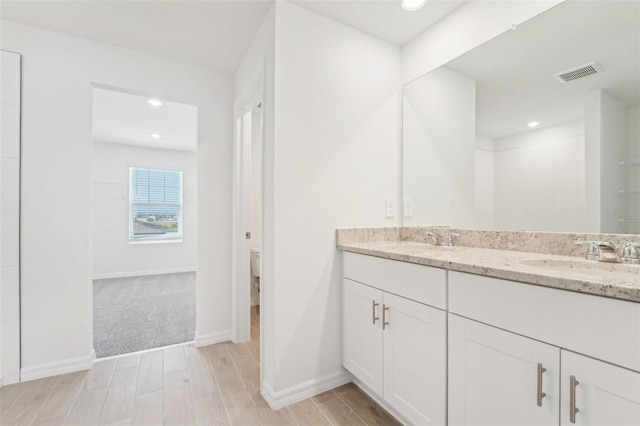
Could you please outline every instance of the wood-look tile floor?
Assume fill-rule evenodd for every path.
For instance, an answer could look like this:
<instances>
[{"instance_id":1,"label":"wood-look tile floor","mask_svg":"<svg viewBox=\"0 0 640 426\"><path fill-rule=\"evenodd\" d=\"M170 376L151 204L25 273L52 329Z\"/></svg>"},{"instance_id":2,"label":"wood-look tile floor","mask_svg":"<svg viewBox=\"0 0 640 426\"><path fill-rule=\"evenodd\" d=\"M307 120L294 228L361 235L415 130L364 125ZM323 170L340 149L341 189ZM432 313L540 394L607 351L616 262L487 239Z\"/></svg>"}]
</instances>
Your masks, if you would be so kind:
<instances>
[{"instance_id":1,"label":"wood-look tile floor","mask_svg":"<svg viewBox=\"0 0 640 426\"><path fill-rule=\"evenodd\" d=\"M0 391L0 422L1 426L18 425L108 425L112 426L137 425L369 425L395 425L400 424L355 386L349 384L275 411L270 409L259 390L259 308L252 307L251 342L236 344L228 342L197 348L192 344L164 348L97 362L91 370L67 374L3 387Z\"/></svg>"}]
</instances>

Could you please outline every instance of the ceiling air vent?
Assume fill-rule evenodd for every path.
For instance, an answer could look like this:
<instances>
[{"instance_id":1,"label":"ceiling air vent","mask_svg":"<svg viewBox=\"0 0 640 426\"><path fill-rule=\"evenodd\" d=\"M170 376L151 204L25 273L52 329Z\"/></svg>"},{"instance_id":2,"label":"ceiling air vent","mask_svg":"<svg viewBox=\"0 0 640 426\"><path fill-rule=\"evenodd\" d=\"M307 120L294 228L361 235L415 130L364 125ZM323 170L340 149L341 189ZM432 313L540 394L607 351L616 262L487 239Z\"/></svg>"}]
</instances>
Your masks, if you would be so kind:
<instances>
[{"instance_id":1,"label":"ceiling air vent","mask_svg":"<svg viewBox=\"0 0 640 426\"><path fill-rule=\"evenodd\" d=\"M595 61L582 65L554 74L554 77L560 81L560 82L565 83L582 78L595 74L602 72L604 69L601 64Z\"/></svg>"}]
</instances>

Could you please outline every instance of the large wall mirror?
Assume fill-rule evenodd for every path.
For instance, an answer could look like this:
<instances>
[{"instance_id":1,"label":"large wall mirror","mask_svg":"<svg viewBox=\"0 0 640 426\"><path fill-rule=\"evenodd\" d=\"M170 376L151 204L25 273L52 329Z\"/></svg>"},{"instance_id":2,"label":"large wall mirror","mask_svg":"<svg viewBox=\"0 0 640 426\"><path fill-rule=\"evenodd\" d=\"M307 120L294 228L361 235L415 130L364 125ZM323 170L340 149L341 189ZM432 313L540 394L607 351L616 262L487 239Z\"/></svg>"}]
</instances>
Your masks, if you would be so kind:
<instances>
[{"instance_id":1,"label":"large wall mirror","mask_svg":"<svg viewBox=\"0 0 640 426\"><path fill-rule=\"evenodd\" d=\"M573 232L640 233L640 1L567 1L404 86L403 125L403 170L404 226L444 225L480 229Z\"/></svg>"}]
</instances>

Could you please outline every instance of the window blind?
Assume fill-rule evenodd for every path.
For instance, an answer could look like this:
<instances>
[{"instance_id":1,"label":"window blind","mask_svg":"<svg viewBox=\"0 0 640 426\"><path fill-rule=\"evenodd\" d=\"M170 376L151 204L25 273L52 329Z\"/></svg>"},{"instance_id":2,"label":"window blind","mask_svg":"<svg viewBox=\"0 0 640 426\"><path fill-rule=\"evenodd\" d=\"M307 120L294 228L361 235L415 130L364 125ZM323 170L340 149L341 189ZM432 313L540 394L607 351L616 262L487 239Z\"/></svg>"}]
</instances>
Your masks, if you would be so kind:
<instances>
[{"instance_id":1,"label":"window blind","mask_svg":"<svg viewBox=\"0 0 640 426\"><path fill-rule=\"evenodd\" d=\"M130 205L129 214L130 218L129 236L130 240L157 239L180 239L182 235L182 171L145 168L129 167L130 185Z\"/></svg>"}]
</instances>

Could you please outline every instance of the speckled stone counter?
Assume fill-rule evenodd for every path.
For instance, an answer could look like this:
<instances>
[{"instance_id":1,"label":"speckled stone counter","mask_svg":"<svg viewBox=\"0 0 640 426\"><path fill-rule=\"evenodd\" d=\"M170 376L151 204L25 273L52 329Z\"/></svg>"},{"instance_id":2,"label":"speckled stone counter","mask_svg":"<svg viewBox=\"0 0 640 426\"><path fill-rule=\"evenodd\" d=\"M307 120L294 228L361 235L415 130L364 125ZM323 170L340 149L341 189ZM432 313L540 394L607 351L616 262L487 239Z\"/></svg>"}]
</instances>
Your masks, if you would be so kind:
<instances>
[{"instance_id":1,"label":"speckled stone counter","mask_svg":"<svg viewBox=\"0 0 640 426\"><path fill-rule=\"evenodd\" d=\"M507 245L508 250L458 245L450 248L439 246L424 242L425 228L421 228L419 233L413 229L414 240L400 239L404 231L406 235L412 233L398 228L381 228L377 230L339 230L337 234L337 246L341 250L384 258L515 281L613 298L640 303L640 266L586 261L580 256L521 251ZM575 253L575 247L566 245L567 236L576 234L562 234L555 245L543 232L546 245L565 247ZM581 234L590 240L594 235ZM485 239L494 241L493 234ZM458 232L463 230L447 230L447 232ZM505 241L509 241L509 237L504 235ZM581 247L581 252L585 251L587 247ZM637 236L628 240L635 241ZM529 236L524 239L536 239Z\"/></svg>"}]
</instances>

